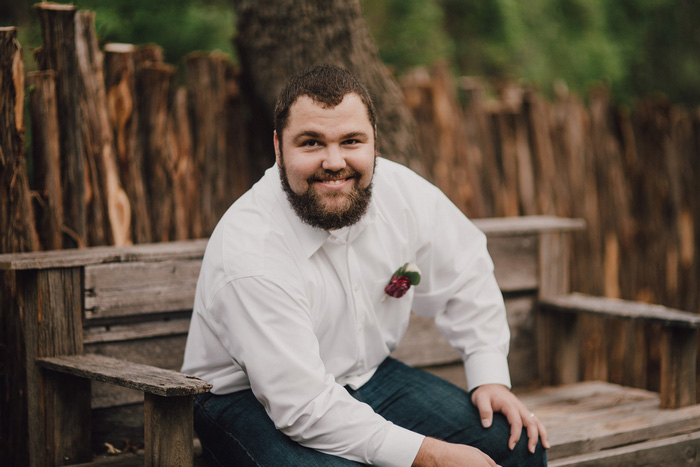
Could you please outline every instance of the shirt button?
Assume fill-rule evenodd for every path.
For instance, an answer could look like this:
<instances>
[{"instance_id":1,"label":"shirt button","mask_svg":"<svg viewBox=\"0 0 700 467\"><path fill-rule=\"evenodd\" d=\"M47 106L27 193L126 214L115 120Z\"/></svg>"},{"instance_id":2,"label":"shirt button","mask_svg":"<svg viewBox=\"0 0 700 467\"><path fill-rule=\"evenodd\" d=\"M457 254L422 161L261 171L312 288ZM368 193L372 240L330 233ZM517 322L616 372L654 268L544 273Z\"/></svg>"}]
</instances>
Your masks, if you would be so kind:
<instances>
[{"instance_id":1,"label":"shirt button","mask_svg":"<svg viewBox=\"0 0 700 467\"><path fill-rule=\"evenodd\" d=\"M360 286L356 284L354 287L354 291L357 292L360 290Z\"/></svg>"}]
</instances>

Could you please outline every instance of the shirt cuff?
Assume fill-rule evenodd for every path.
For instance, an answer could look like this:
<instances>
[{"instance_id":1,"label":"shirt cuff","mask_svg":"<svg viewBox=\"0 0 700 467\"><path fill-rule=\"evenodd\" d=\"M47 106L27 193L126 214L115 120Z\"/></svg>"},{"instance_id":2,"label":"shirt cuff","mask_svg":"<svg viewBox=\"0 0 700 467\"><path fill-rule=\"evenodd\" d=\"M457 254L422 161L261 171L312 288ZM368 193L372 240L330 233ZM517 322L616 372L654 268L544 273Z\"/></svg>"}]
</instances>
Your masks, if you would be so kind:
<instances>
[{"instance_id":1,"label":"shirt cuff","mask_svg":"<svg viewBox=\"0 0 700 467\"><path fill-rule=\"evenodd\" d=\"M464 364L468 390L470 391L481 385L488 384L501 384L509 388L511 387L511 383L508 364L506 356L498 353L485 353L471 356Z\"/></svg>"},{"instance_id":2,"label":"shirt cuff","mask_svg":"<svg viewBox=\"0 0 700 467\"><path fill-rule=\"evenodd\" d=\"M383 467L410 467L413 463L423 441L425 436L392 424L385 439L380 448L376 457L372 464Z\"/></svg>"}]
</instances>

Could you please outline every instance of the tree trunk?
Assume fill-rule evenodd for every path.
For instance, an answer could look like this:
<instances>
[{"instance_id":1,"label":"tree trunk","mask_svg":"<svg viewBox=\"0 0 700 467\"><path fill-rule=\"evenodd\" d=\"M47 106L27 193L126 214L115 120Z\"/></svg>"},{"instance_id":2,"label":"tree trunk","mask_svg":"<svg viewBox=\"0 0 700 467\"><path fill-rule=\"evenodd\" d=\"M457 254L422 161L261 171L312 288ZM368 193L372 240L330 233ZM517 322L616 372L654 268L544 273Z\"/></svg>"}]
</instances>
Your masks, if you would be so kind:
<instances>
[{"instance_id":1,"label":"tree trunk","mask_svg":"<svg viewBox=\"0 0 700 467\"><path fill-rule=\"evenodd\" d=\"M13 27L0 28L0 205L0 253L31 251L39 250L38 236L33 223L33 216L31 208L24 147L23 107L24 103L24 67L21 57L21 49L17 40L17 29Z\"/></svg>"},{"instance_id":2,"label":"tree trunk","mask_svg":"<svg viewBox=\"0 0 700 467\"><path fill-rule=\"evenodd\" d=\"M380 60L377 49L365 24L359 0L330 0L323 2L311 0L235 0L238 33L236 44L242 67L243 94L249 96L252 122L251 139L252 171L257 175L274 162L272 143L272 117L277 95L289 77L314 64L327 63L344 67L356 75L367 87L377 107L380 154L409 166L422 174L426 174L418 154L414 137L415 122L404 104L400 89Z\"/></svg>"}]
</instances>

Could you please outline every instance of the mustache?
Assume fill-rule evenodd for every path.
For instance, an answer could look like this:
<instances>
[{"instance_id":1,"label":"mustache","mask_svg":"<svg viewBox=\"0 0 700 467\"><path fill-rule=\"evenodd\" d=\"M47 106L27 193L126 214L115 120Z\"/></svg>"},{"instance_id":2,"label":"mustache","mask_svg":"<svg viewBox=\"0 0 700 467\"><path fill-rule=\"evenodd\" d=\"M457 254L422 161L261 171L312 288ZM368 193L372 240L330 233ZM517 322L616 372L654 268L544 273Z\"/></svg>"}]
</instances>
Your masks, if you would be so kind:
<instances>
[{"instance_id":1,"label":"mustache","mask_svg":"<svg viewBox=\"0 0 700 467\"><path fill-rule=\"evenodd\" d=\"M312 182L317 181L321 181L359 177L360 173L351 168L347 168L336 171L323 170L316 173L309 177L306 181Z\"/></svg>"}]
</instances>

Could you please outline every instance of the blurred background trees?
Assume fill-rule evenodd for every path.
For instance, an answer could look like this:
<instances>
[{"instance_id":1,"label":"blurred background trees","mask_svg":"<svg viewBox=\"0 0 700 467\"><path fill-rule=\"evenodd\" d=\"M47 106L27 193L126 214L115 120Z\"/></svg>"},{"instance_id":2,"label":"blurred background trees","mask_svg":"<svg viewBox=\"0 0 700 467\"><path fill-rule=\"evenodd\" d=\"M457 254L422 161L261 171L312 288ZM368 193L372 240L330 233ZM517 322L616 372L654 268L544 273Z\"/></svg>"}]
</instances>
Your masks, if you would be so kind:
<instances>
[{"instance_id":1,"label":"blurred background trees","mask_svg":"<svg viewBox=\"0 0 700 467\"><path fill-rule=\"evenodd\" d=\"M628 103L635 97L663 93L673 102L695 105L700 103L700 43L700 3L689 0L482 0L362 0L365 17L384 62L398 75L415 66L428 65L439 59L447 59L456 75L476 75L491 79L517 79L539 87L547 95L558 82L583 96L593 83L603 82L611 88L615 100ZM236 30L232 0L74 0L76 7L97 11L98 34L104 42L157 43L164 47L167 62L176 63L191 50L221 50L235 58L233 39ZM34 0L0 0L0 25L20 26L20 41L27 51L40 43L34 14L30 11Z\"/></svg>"}]
</instances>

